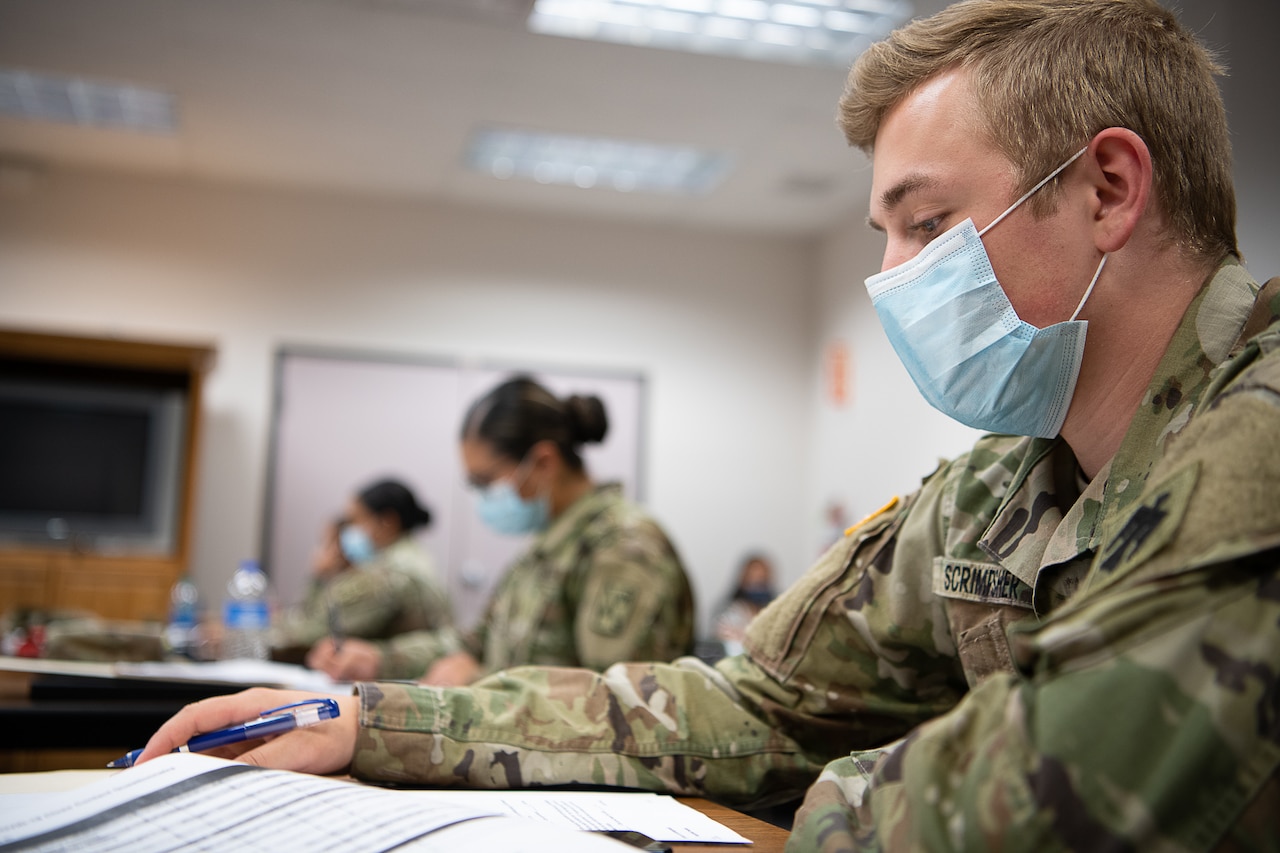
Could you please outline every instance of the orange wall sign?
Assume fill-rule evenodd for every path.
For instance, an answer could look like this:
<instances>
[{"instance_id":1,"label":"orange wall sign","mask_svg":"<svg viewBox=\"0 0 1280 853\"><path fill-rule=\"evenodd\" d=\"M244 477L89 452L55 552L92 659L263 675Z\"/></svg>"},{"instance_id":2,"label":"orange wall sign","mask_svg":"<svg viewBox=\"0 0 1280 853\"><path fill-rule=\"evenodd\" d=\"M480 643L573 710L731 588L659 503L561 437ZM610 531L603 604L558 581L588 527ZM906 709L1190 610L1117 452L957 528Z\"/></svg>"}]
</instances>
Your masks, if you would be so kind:
<instances>
[{"instance_id":1,"label":"orange wall sign","mask_svg":"<svg viewBox=\"0 0 1280 853\"><path fill-rule=\"evenodd\" d=\"M847 344L843 341L834 341L827 345L825 355L825 366L827 397L830 403L837 408L843 408L850 402L851 396L852 372L851 356Z\"/></svg>"}]
</instances>

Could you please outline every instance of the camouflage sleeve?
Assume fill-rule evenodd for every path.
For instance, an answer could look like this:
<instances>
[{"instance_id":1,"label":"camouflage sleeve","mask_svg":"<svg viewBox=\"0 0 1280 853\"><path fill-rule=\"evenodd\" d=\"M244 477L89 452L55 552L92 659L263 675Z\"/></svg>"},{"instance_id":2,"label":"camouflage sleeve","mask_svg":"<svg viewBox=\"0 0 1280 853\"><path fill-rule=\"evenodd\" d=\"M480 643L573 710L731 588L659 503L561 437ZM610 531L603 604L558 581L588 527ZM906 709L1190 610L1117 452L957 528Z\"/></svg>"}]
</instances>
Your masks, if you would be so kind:
<instances>
[{"instance_id":1,"label":"camouflage sleeve","mask_svg":"<svg viewBox=\"0 0 1280 853\"><path fill-rule=\"evenodd\" d=\"M797 799L827 762L853 749L883 744L953 706L967 688L943 606L929 595L928 571L907 572L939 548L936 512L942 493L935 482L922 496L887 510L839 543L797 584L754 620L748 635L749 654L727 659L710 668L688 657L671 664L617 664L601 674L584 669L521 667L495 673L464 689L422 688L385 684L360 685L363 709L352 774L379 781L493 787L576 783L614 785L705 796L746 808Z\"/></svg>"},{"instance_id":2,"label":"camouflage sleeve","mask_svg":"<svg viewBox=\"0 0 1280 853\"><path fill-rule=\"evenodd\" d=\"M399 611L408 591L409 580L401 575L381 569L362 569L340 573L318 589L313 588L302 607L287 613L273 630L272 644L276 646L309 646L330 633L329 607L334 609L338 625L344 634L357 637L374 638L385 636L388 627Z\"/></svg>"},{"instance_id":3,"label":"camouflage sleeve","mask_svg":"<svg viewBox=\"0 0 1280 853\"><path fill-rule=\"evenodd\" d=\"M484 650L488 640L488 627L493 618L495 606L503 591L504 586L510 578L509 570L499 582L491 594L480 617L470 629L460 633L458 639L458 651L465 651L483 665L485 658Z\"/></svg>"},{"instance_id":4,"label":"camouflage sleeve","mask_svg":"<svg viewBox=\"0 0 1280 853\"><path fill-rule=\"evenodd\" d=\"M408 597L413 593L411 580L399 573L383 569L364 569L345 573L330 584L328 598L336 612L337 625L346 636L375 637L385 636L388 628Z\"/></svg>"},{"instance_id":5,"label":"camouflage sleeve","mask_svg":"<svg viewBox=\"0 0 1280 853\"><path fill-rule=\"evenodd\" d=\"M1280 569L1280 556L1271 551L1265 571L1221 566L1133 589L1117 600L1099 599L1069 620L1053 621L1034 637L1020 637L1018 655L1033 671L1026 678L1002 674L983 683L953 712L919 728L900 746L883 754L857 754L830 764L807 795L788 849L800 851L1001 849L1007 851L1076 851L1150 849L1208 849L1251 810L1274 816L1280 801L1275 782L1280 756L1280 731L1274 698L1280 694ZM1256 837L1241 849L1262 849Z\"/></svg>"},{"instance_id":6,"label":"camouflage sleeve","mask_svg":"<svg viewBox=\"0 0 1280 853\"><path fill-rule=\"evenodd\" d=\"M451 628L453 621L452 609L445 589L434 575L415 575L407 577L404 586L405 595L401 603L400 611L390 625L388 633L394 635L421 630L426 631Z\"/></svg>"},{"instance_id":7,"label":"camouflage sleeve","mask_svg":"<svg viewBox=\"0 0 1280 853\"><path fill-rule=\"evenodd\" d=\"M307 593L302 602L283 611L275 621L271 629L271 645L276 648L309 647L328 632L327 608L325 599L327 584L314 578L309 583Z\"/></svg>"},{"instance_id":8,"label":"camouflage sleeve","mask_svg":"<svg viewBox=\"0 0 1280 853\"><path fill-rule=\"evenodd\" d=\"M807 796L788 849L811 851L996 849L1037 851L1259 849L1273 848L1280 803L1280 507L1274 499L1280 472L1280 360L1236 383L1184 429L1167 457L1156 465L1136 503L1106 529L1088 586L1041 625L1016 625L1009 633L1018 672L994 677L978 686L954 711L916 729L904 742L883 754L855 754L830 764Z\"/></svg>"},{"instance_id":9,"label":"camouflage sleeve","mask_svg":"<svg viewBox=\"0 0 1280 853\"><path fill-rule=\"evenodd\" d=\"M681 565L664 534L651 521L629 527L591 551L589 562L579 580L581 587L580 600L574 614L573 634L578 658L584 667L599 670L624 661L669 661L693 651L694 608L691 590Z\"/></svg>"},{"instance_id":10,"label":"camouflage sleeve","mask_svg":"<svg viewBox=\"0 0 1280 853\"><path fill-rule=\"evenodd\" d=\"M384 782L491 788L518 788L576 782L708 796L745 805L786 800L803 790L821 766L785 735L763 724L724 676L692 657L669 664L618 664L601 673L579 668L520 667L492 674L466 688L422 688L390 683L360 684L361 725L351 772L357 777Z\"/></svg>"},{"instance_id":11,"label":"camouflage sleeve","mask_svg":"<svg viewBox=\"0 0 1280 853\"><path fill-rule=\"evenodd\" d=\"M434 630L422 630L403 633L377 644L382 654L382 661L378 673L380 678L391 679L416 679L421 677L435 660L463 649L461 639L457 631L451 625Z\"/></svg>"}]
</instances>

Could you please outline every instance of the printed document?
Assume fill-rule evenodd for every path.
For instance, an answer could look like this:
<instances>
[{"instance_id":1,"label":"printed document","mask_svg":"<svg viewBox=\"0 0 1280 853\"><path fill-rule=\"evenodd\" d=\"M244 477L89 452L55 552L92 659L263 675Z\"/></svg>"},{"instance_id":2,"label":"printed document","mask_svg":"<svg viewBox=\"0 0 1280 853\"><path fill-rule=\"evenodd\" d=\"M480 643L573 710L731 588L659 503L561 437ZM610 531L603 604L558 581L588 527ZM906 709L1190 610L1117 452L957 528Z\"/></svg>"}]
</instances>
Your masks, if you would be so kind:
<instances>
[{"instance_id":1,"label":"printed document","mask_svg":"<svg viewBox=\"0 0 1280 853\"><path fill-rule=\"evenodd\" d=\"M176 753L120 772L73 791L0 795L0 851L134 851L156 853L193 849L251 851L326 849L374 853L391 850L449 850L472 844L487 849L514 851L548 850L619 853L635 849L581 829L632 829L665 841L751 843L711 819L669 797L651 794L564 792L468 792L392 790L328 778L257 768L204 755Z\"/></svg>"}]
</instances>

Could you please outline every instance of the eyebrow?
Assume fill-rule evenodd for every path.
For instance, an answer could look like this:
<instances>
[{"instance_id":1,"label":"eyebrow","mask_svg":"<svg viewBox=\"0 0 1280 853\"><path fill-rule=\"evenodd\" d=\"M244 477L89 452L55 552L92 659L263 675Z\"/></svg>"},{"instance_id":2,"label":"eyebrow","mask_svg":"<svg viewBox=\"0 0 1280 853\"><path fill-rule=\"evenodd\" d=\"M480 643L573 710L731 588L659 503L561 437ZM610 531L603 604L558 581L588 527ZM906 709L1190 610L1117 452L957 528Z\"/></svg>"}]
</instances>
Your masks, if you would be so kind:
<instances>
[{"instance_id":1,"label":"eyebrow","mask_svg":"<svg viewBox=\"0 0 1280 853\"><path fill-rule=\"evenodd\" d=\"M937 179L931 176L923 174L914 174L906 177L882 193L879 198L880 207L886 212L891 212L911 193L938 185ZM872 229L883 232L885 227L868 215L867 224Z\"/></svg>"}]
</instances>

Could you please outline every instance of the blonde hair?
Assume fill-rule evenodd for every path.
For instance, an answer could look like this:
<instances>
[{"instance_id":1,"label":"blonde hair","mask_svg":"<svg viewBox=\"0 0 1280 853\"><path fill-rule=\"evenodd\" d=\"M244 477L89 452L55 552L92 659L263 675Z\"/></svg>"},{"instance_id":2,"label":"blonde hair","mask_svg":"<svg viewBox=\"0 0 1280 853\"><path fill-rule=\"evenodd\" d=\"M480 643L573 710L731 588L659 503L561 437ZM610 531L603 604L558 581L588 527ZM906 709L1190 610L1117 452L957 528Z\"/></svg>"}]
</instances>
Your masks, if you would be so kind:
<instances>
[{"instance_id":1,"label":"blonde hair","mask_svg":"<svg viewBox=\"0 0 1280 853\"><path fill-rule=\"evenodd\" d=\"M870 154L883 117L922 83L956 67L969 72L991 142L1020 170L1021 195L1104 128L1124 127L1140 135L1152 155L1155 197L1175 244L1196 257L1215 261L1238 252L1235 233L1235 203L1226 115L1214 77L1225 72L1171 13L1151 0L966 0L901 28L866 51L853 66L839 108L838 121L850 144ZM1038 216L1052 208L1055 186L1052 182L1031 201Z\"/></svg>"}]
</instances>

